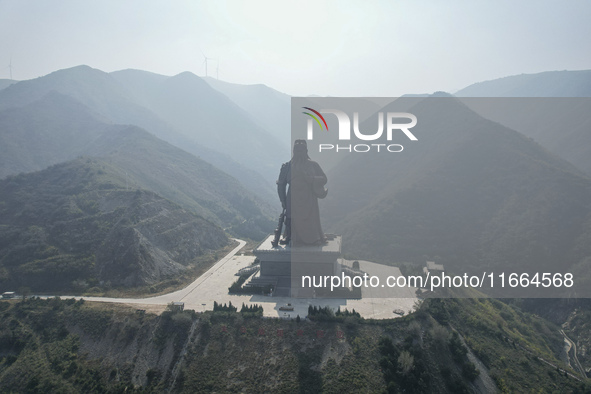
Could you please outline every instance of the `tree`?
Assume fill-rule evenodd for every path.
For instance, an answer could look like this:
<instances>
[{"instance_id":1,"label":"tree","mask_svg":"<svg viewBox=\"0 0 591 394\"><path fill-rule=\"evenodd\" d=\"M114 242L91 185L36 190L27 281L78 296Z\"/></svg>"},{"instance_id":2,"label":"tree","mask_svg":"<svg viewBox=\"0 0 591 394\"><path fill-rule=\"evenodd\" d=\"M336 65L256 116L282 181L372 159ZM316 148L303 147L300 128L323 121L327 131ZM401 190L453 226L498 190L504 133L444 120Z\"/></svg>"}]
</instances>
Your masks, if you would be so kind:
<instances>
[{"instance_id":1,"label":"tree","mask_svg":"<svg viewBox=\"0 0 591 394\"><path fill-rule=\"evenodd\" d=\"M429 332L434 344L436 348L440 349L444 349L445 346L448 342L450 335L448 331L445 327L438 324L435 324Z\"/></svg>"},{"instance_id":2,"label":"tree","mask_svg":"<svg viewBox=\"0 0 591 394\"><path fill-rule=\"evenodd\" d=\"M24 302L29 295L30 295L31 291L32 290L28 287L24 286L19 288L19 292L22 296L22 301Z\"/></svg>"},{"instance_id":3,"label":"tree","mask_svg":"<svg viewBox=\"0 0 591 394\"><path fill-rule=\"evenodd\" d=\"M400 354L397 361L398 361L398 365L402 374L406 375L413 369L414 365L414 358L408 351L404 350Z\"/></svg>"}]
</instances>

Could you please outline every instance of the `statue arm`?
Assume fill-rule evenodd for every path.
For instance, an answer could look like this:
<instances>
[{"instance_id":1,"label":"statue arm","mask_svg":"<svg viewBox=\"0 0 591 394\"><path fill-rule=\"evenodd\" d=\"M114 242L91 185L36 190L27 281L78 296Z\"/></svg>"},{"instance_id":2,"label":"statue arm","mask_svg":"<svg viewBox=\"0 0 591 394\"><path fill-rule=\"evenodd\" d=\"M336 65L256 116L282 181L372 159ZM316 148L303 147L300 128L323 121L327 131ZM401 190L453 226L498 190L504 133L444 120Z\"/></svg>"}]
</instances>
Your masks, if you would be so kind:
<instances>
[{"instance_id":1,"label":"statue arm","mask_svg":"<svg viewBox=\"0 0 591 394\"><path fill-rule=\"evenodd\" d=\"M312 186L316 197L322 199L326 197L328 191L325 187L327 181L327 177L321 168L318 164L314 162L314 168L315 174L313 178Z\"/></svg>"},{"instance_id":2,"label":"statue arm","mask_svg":"<svg viewBox=\"0 0 591 394\"><path fill-rule=\"evenodd\" d=\"M314 182L316 184L325 185L327 182L327 177L318 163L314 162L314 171L315 169Z\"/></svg>"}]
</instances>

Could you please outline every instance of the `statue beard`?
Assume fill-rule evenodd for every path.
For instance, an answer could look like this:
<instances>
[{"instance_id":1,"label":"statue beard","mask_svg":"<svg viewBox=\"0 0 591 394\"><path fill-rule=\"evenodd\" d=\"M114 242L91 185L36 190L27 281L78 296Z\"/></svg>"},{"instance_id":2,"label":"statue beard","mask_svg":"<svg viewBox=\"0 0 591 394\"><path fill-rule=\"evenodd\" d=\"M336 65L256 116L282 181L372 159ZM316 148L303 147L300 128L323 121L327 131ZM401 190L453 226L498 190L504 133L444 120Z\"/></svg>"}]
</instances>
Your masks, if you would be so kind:
<instances>
[{"instance_id":1,"label":"statue beard","mask_svg":"<svg viewBox=\"0 0 591 394\"><path fill-rule=\"evenodd\" d=\"M307 175L308 169L307 163L309 159L309 157L306 150L299 152L294 152L291 162L291 169L292 177L300 175Z\"/></svg>"}]
</instances>

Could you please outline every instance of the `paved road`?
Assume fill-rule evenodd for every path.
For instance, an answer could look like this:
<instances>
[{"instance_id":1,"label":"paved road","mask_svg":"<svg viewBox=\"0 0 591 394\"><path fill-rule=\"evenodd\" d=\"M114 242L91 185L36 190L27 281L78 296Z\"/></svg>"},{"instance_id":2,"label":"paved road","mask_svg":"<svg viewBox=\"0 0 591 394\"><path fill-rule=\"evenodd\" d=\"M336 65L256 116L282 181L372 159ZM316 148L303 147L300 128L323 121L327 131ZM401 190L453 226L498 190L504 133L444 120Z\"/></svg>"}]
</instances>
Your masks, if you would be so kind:
<instances>
[{"instance_id":1,"label":"paved road","mask_svg":"<svg viewBox=\"0 0 591 394\"><path fill-rule=\"evenodd\" d=\"M180 290L170 293L158 296L143 298L120 298L98 297L82 297L86 300L90 301L150 305L168 305L170 302L181 301L185 303L185 308L201 311L213 308L213 301L222 302L227 302L231 300L224 300L218 296L228 293L227 288L237 279L234 275L238 270L251 264L255 258L251 256L235 256L244 246L247 243L243 240L235 239L240 244L230 252L188 286Z\"/></svg>"},{"instance_id":2,"label":"paved road","mask_svg":"<svg viewBox=\"0 0 591 394\"><path fill-rule=\"evenodd\" d=\"M563 336L566 341L570 344L572 349L573 349L573 357L575 364L575 365L584 378L586 378L586 374L584 369L580 362L579 361L577 355L577 348L575 342L570 339L561 328L559 331Z\"/></svg>"},{"instance_id":3,"label":"paved road","mask_svg":"<svg viewBox=\"0 0 591 394\"><path fill-rule=\"evenodd\" d=\"M248 295L228 295L228 288L238 277L234 275L239 269L249 266L254 260L254 256L237 255L247 242L237 239L239 245L188 286L181 290L159 296L144 298L83 297L87 301L121 303L135 305L142 309L147 309L151 306L157 306L164 307L171 302L178 301L184 302L186 309L191 309L200 312L213 309L213 302L224 303L230 302L239 308L243 304L258 304L263 306L264 316L271 317L294 318L298 315L302 317L307 316L308 305L323 306L330 306L336 310L338 308L350 310L354 309L364 317L380 319L398 317L393 313L393 309L401 309L407 312L412 311L416 300L414 292L409 289L391 290L390 296L395 298L387 298L382 294L377 294L377 290L365 293L361 300L332 299L297 299L285 297L252 296ZM386 270L392 275L400 275L398 268L361 261L361 269L371 274L375 272L384 275ZM289 303L294 307L293 311L280 311L279 308Z\"/></svg>"}]
</instances>

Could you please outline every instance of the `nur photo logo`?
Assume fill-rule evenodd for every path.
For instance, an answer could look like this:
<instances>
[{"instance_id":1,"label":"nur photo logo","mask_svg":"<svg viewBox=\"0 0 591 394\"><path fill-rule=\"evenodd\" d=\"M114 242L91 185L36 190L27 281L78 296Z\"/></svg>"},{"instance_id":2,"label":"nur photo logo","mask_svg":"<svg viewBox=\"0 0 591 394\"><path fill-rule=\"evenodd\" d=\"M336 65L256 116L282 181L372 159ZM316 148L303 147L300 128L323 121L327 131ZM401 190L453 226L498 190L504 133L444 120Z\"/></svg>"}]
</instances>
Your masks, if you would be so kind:
<instances>
[{"instance_id":1,"label":"nur photo logo","mask_svg":"<svg viewBox=\"0 0 591 394\"><path fill-rule=\"evenodd\" d=\"M390 143L399 131L411 141L418 141L417 137L409 130L417 125L417 117L413 114L405 112L377 112L377 131L360 130L360 119L358 110L352 113L353 120L351 123L351 117L344 111L336 109L325 109L317 110L310 107L301 107L307 111L301 112L308 117L307 122L306 137L308 141L314 140L314 129L316 123L321 131L329 131L328 123L323 115L335 115L338 127L335 137L337 143L319 143L319 152L331 151L336 152L354 152L363 153L372 151L397 153L403 150L403 145ZM341 144L337 142L354 140L377 142L375 143ZM386 143L377 143L385 138Z\"/></svg>"}]
</instances>

